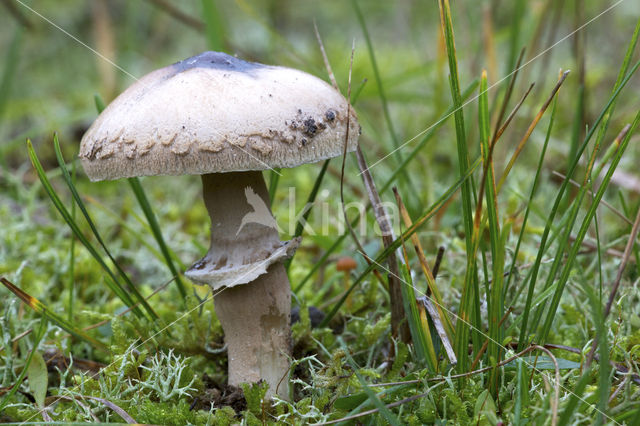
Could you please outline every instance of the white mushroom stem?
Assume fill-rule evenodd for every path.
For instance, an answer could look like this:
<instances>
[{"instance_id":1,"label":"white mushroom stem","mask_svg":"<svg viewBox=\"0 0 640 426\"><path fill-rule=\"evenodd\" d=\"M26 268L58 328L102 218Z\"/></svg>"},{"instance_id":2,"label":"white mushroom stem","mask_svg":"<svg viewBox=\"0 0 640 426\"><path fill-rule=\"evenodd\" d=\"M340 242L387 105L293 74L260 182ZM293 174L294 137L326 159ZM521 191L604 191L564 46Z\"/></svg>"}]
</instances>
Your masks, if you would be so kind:
<instances>
[{"instance_id":1,"label":"white mushroom stem","mask_svg":"<svg viewBox=\"0 0 640 426\"><path fill-rule=\"evenodd\" d=\"M208 284L213 288L216 313L224 330L228 353L228 365L229 384L237 386L241 383L265 380L269 385L268 397L276 395L289 399L287 376L291 351L290 312L290 285L281 260L290 255L296 244L279 240L277 225L271 213L267 189L261 172L256 171L207 174L202 176L204 200L211 219L211 245L208 253L187 271L187 276L195 281Z\"/></svg>"},{"instance_id":2,"label":"white mushroom stem","mask_svg":"<svg viewBox=\"0 0 640 426\"><path fill-rule=\"evenodd\" d=\"M269 384L267 398L277 394L281 398L289 400L288 378L289 360L291 353L290 311L291 304L289 283L285 269L281 262L269 267L268 271L249 284L226 289L214 297L216 312L224 330L228 354L228 370L229 384L252 383L264 380Z\"/></svg>"}]
</instances>

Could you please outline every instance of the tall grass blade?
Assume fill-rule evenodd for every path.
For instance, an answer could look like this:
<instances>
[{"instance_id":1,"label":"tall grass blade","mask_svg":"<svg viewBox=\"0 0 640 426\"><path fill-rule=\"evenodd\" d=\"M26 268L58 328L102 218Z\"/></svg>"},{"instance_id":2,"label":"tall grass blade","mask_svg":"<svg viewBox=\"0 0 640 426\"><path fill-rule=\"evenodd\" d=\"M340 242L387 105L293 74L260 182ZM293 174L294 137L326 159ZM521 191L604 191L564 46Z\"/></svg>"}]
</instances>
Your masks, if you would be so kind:
<instances>
[{"instance_id":1,"label":"tall grass blade","mask_svg":"<svg viewBox=\"0 0 640 426\"><path fill-rule=\"evenodd\" d=\"M434 346L434 342L424 308L419 310L414 291L408 257L403 243L402 250L404 257L404 262L401 262L400 269L403 280L401 288L407 322L408 322L413 344L418 358L425 363L429 371L436 372L438 367L436 350Z\"/></svg>"},{"instance_id":2,"label":"tall grass blade","mask_svg":"<svg viewBox=\"0 0 640 426\"><path fill-rule=\"evenodd\" d=\"M489 328L489 335L490 341L488 347L489 364L494 366L500 363L503 353L501 343L503 339L503 333L500 321L504 314L503 288L504 264L504 242L500 231L492 152L494 148L495 141L491 141L489 109L487 92L488 88L486 70L482 75L480 87L479 106L479 124L481 140L481 149L484 166L483 178L486 197L487 211L492 259L492 276L490 292L487 296ZM491 393L494 399L497 395L498 389L499 370L495 368L490 371L489 384Z\"/></svg>"},{"instance_id":3,"label":"tall grass blade","mask_svg":"<svg viewBox=\"0 0 640 426\"><path fill-rule=\"evenodd\" d=\"M436 284L434 274L431 269L426 258L420 241L417 235L413 234L411 237L411 242L417 255L424 275L427 281L427 295L432 295L436 303L437 311L447 335L448 339L454 340L454 328L450 318L444 309L444 301ZM406 227L411 227L413 223L407 210L403 203L395 187L393 187L402 220Z\"/></svg>"},{"instance_id":4,"label":"tall grass blade","mask_svg":"<svg viewBox=\"0 0 640 426\"><path fill-rule=\"evenodd\" d=\"M476 265L472 241L473 230L472 203L472 186L470 180L465 180L461 186L462 209L467 256L467 270L463 284L461 300L458 314L460 317L456 324L456 353L458 360L459 371L463 372L467 371L469 364L468 344L471 318L473 312L479 312L480 307L479 298L479 288L476 271ZM462 108L462 99L460 91L454 36L450 5L448 0L439 0L441 26L445 41L450 73L449 82L455 110L454 114L457 146L459 176L463 176L469 166L468 151L465 130L464 116ZM473 324L476 330L481 324Z\"/></svg>"},{"instance_id":5,"label":"tall grass blade","mask_svg":"<svg viewBox=\"0 0 640 426\"><path fill-rule=\"evenodd\" d=\"M608 344L607 331L605 328L605 318L602 302L599 296L594 290L591 283L582 282L581 289L585 295L591 311L591 320L596 332L596 341L598 342L599 354L598 383L597 389L598 397L597 407L598 409L598 423L603 425L603 420L602 416L607 412L609 395L611 386L610 373L611 367L609 363L609 353L610 347Z\"/></svg>"},{"instance_id":6,"label":"tall grass blade","mask_svg":"<svg viewBox=\"0 0 640 426\"><path fill-rule=\"evenodd\" d=\"M529 294L533 294L533 287L535 287L537 277L542 261L543 256L546 252L548 238L555 222L555 218L567 187L575 171L578 166L579 160L593 136L594 132L602 121L607 111L640 65L638 61L614 91L600 114L587 134L581 146L578 150L570 168L566 174L566 178L563 182L558 192L553 205L548 216L546 225L540 240L540 247L532 268L530 271L530 277L528 282L529 288ZM523 321L520 334L519 345L524 345L528 344L529 337L527 323ZM551 283L559 265L553 266L549 276L548 285L545 285L544 291ZM532 329L537 328L540 316L537 311L532 324ZM529 312L531 305L531 298L528 296L524 312Z\"/></svg>"},{"instance_id":7,"label":"tall grass blade","mask_svg":"<svg viewBox=\"0 0 640 426\"><path fill-rule=\"evenodd\" d=\"M164 240L159 224L142 186L139 179L136 177L127 179L147 220L164 258L166 264L175 280L178 290L183 300L186 298L186 293L185 286L180 276L181 276L174 263L169 249Z\"/></svg>"},{"instance_id":8,"label":"tall grass blade","mask_svg":"<svg viewBox=\"0 0 640 426\"><path fill-rule=\"evenodd\" d=\"M67 308L69 321L73 321L74 311L74 298L75 276L75 245L76 239L72 237L70 240L69 271L68 293L68 304ZM72 183L75 186L77 175L77 163L74 161L72 165L72 173L71 177ZM72 200L71 205L71 217L72 221L76 222L76 204Z\"/></svg>"},{"instance_id":9,"label":"tall grass blade","mask_svg":"<svg viewBox=\"0 0 640 426\"><path fill-rule=\"evenodd\" d=\"M620 86L629 68L640 34L640 17L636 24L635 30L628 45L624 58L614 85L614 90ZM607 131L616 105L616 100L609 107L606 112L604 118L596 139L596 143L601 143ZM600 171L599 171L594 175L597 177Z\"/></svg>"},{"instance_id":10,"label":"tall grass blade","mask_svg":"<svg viewBox=\"0 0 640 426\"><path fill-rule=\"evenodd\" d=\"M518 0L510 3L515 4L513 17L511 19L510 37L508 63L507 65L509 70L514 69L518 57L518 53L521 49L520 37L522 30L522 19L527 9L527 0Z\"/></svg>"},{"instance_id":11,"label":"tall grass blade","mask_svg":"<svg viewBox=\"0 0 640 426\"><path fill-rule=\"evenodd\" d=\"M133 299L139 301L152 319L157 318L157 315L139 292L133 283L110 252L90 216L74 184L73 183L62 154L57 134L54 134L54 149L62 175L74 199L96 239L107 255L124 281L129 291L134 297Z\"/></svg>"},{"instance_id":12,"label":"tall grass blade","mask_svg":"<svg viewBox=\"0 0 640 426\"><path fill-rule=\"evenodd\" d=\"M582 242L588 230L600 202L615 170L623 154L627 147L632 134L640 121L640 110L635 118L631 128L624 139L612 162L595 195L588 211L583 221L569 253L566 259L564 267L557 283L557 287L555 293L548 310L546 319L540 333L540 341L545 343L556 313L565 286L576 258ZM581 189L581 193L576 201L578 206L583 195L588 190L586 185Z\"/></svg>"},{"instance_id":13,"label":"tall grass blade","mask_svg":"<svg viewBox=\"0 0 640 426\"><path fill-rule=\"evenodd\" d=\"M534 198L538 188L540 179L540 175L542 168L555 119L557 104L557 97L554 99L544 143L540 154L536 171L522 222L520 231L512 257L512 261L508 270L509 272L504 288L503 296L508 291L512 278L515 274L516 270L516 264L525 232ZM523 323L527 324L531 306L531 302L533 295L533 286L530 286L526 304L523 313ZM521 335L519 341L518 350L524 349L523 335Z\"/></svg>"},{"instance_id":14,"label":"tall grass blade","mask_svg":"<svg viewBox=\"0 0 640 426\"><path fill-rule=\"evenodd\" d=\"M518 425L523 424L522 420L523 412L528 405L529 389L529 385L525 367L525 361L522 359L517 359L517 365L516 390L514 412L513 424Z\"/></svg>"},{"instance_id":15,"label":"tall grass blade","mask_svg":"<svg viewBox=\"0 0 640 426\"><path fill-rule=\"evenodd\" d=\"M391 252L397 249L403 241L411 237L422 225L436 214L456 192L467 179L470 179L471 176L478 167L481 159L477 159L460 179L453 185L437 200L432 204L428 210L387 247L383 249L359 276L354 281L350 287L318 326L319 328L327 326L351 293L364 279L370 273L376 268L380 268Z\"/></svg>"},{"instance_id":16,"label":"tall grass blade","mask_svg":"<svg viewBox=\"0 0 640 426\"><path fill-rule=\"evenodd\" d=\"M84 235L78 226L77 222L75 222L53 188L34 150L30 140L27 141L28 154L42 184L46 192L63 218L75 235L86 248L111 279L105 281L109 287L127 306L131 307L136 304L131 298L130 294L125 290L119 282L116 276L106 264L98 252ZM138 307L133 310L136 315L141 316L143 315Z\"/></svg>"},{"instance_id":17,"label":"tall grass blade","mask_svg":"<svg viewBox=\"0 0 640 426\"><path fill-rule=\"evenodd\" d=\"M416 298L417 297L411 274L410 263L403 240L401 245L403 258L404 262L400 263L400 270L403 280L401 286L402 298L404 305L405 314L409 327L415 349L419 358L425 362L430 371L437 371L438 364L437 359L437 351L434 339L438 338L431 335L431 327L427 318L425 308L418 305ZM394 186L394 193L397 204L403 216L408 215L400 194ZM417 240L417 234L412 234L411 239L416 247L415 240ZM427 273L433 278L429 269L426 269Z\"/></svg>"},{"instance_id":18,"label":"tall grass blade","mask_svg":"<svg viewBox=\"0 0 640 426\"><path fill-rule=\"evenodd\" d=\"M373 71L375 77L384 117L389 130L395 151L394 154L400 163L402 162L402 155L398 149L400 147L400 143L397 137L389 110L387 99L385 93L383 84L379 70L370 36L361 10L357 0L351 0L366 43Z\"/></svg>"}]
</instances>

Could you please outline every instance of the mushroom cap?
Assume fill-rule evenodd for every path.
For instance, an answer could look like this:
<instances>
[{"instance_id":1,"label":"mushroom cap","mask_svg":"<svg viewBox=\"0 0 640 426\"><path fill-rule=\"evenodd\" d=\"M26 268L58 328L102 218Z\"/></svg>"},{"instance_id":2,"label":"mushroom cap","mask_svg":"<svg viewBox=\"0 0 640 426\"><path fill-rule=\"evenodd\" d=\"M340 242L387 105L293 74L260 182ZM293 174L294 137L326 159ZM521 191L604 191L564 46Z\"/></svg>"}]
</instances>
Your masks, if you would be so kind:
<instances>
[{"instance_id":1,"label":"mushroom cap","mask_svg":"<svg viewBox=\"0 0 640 426\"><path fill-rule=\"evenodd\" d=\"M136 176L198 174L290 167L338 156L343 153L347 126L348 103L342 95L323 80L298 70L249 62L218 52L206 52L145 75L116 98L99 116L82 138L79 155L86 173L94 181ZM360 130L355 112L351 110L347 151L355 150Z\"/></svg>"},{"instance_id":2,"label":"mushroom cap","mask_svg":"<svg viewBox=\"0 0 640 426\"><path fill-rule=\"evenodd\" d=\"M338 259L336 263L336 269L339 271L350 271L356 268L357 268L357 262L352 257L346 256Z\"/></svg>"}]
</instances>

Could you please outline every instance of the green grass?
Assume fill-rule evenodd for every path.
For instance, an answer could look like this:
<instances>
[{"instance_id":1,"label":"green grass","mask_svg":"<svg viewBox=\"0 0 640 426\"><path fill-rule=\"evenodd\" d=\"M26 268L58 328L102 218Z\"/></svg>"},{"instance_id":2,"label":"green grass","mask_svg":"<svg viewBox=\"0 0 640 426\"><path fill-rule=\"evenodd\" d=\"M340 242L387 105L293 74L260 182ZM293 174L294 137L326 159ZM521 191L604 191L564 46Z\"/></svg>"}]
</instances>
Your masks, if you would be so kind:
<instances>
[{"instance_id":1,"label":"green grass","mask_svg":"<svg viewBox=\"0 0 640 426\"><path fill-rule=\"evenodd\" d=\"M0 421L29 422L135 422L155 424L307 424L327 422L350 424L640 424L640 243L628 244L640 202L633 180L639 163L638 44L640 21L627 0L566 39L562 38L612 5L603 1L527 1L429 2L282 2L276 1L106 2L107 16L88 2L44 0L27 4L71 34L102 53L136 77L207 49L222 50L246 59L299 68L323 78L327 75L313 28L316 24L338 84L345 94L351 71L351 99L362 129L360 144L378 192L392 222L394 238L382 241L355 156L345 158L344 203L362 203L364 216L347 211L358 241L353 241L341 214L339 159L297 168L265 172L272 207L285 239L302 237L301 247L286 265L301 320L293 325L294 366L288 377L294 400L264 402L265 385L244 385L235 404L214 396L225 391L227 356L210 292L184 278L184 268L207 251L209 225L198 176L132 178L125 181L89 182L76 158L81 135L110 100L133 82L129 76L99 62L92 52L16 2L1 2L0 144ZM392 317L388 282L401 283L404 318ZM349 255L359 265L350 272L337 271L336 260ZM410 335L405 342L391 335L406 321ZM621 279L609 314L607 303L618 275ZM434 261L440 246L446 247L436 275ZM306 308L321 309L324 318L316 321ZM302 218L297 224L287 223L290 212ZM356 45L352 70L349 62L353 37ZM596 345L593 362L588 366L589 350Z\"/></svg>"}]
</instances>

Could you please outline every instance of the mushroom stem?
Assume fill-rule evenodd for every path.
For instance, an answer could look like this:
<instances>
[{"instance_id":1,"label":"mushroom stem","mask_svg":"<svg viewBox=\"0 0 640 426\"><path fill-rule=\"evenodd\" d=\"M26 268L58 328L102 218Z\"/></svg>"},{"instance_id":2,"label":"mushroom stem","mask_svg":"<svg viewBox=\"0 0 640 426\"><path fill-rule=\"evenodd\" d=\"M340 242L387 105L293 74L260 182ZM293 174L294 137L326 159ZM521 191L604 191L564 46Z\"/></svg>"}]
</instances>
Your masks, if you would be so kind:
<instances>
[{"instance_id":1,"label":"mushroom stem","mask_svg":"<svg viewBox=\"0 0 640 426\"><path fill-rule=\"evenodd\" d=\"M216 312L225 333L229 362L229 384L237 386L241 383L265 380L269 385L268 397L275 395L288 399L288 387L286 378L282 380L288 373L291 350L290 314L291 304L290 284L281 260L289 256L298 242L280 242L277 225L270 210L268 193L261 171L202 174L204 202L211 218L211 246L205 257L190 267L186 274L191 280L210 285L213 289Z\"/></svg>"},{"instance_id":2,"label":"mushroom stem","mask_svg":"<svg viewBox=\"0 0 640 426\"><path fill-rule=\"evenodd\" d=\"M289 282L284 267L280 262L269 267L267 274L262 275L250 284L229 288L214 296L216 313L223 327L228 354L228 383L236 386L242 383L250 383L265 380L269 386L267 398L277 394L281 398L289 400L288 380L289 360L291 353L290 308L291 307Z\"/></svg>"}]
</instances>

